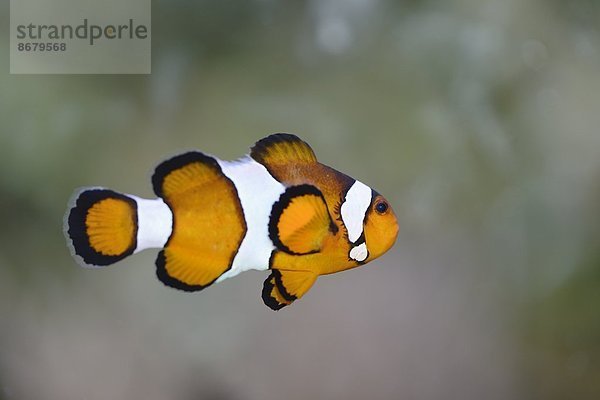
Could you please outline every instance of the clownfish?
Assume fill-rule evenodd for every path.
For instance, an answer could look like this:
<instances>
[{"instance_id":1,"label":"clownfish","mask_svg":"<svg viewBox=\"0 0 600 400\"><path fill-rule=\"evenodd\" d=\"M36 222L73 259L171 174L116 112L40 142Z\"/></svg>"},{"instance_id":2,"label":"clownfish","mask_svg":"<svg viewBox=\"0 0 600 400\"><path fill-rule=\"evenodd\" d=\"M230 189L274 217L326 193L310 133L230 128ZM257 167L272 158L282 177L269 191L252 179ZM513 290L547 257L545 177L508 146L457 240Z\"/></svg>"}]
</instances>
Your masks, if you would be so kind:
<instances>
[{"instance_id":1,"label":"clownfish","mask_svg":"<svg viewBox=\"0 0 600 400\"><path fill-rule=\"evenodd\" d=\"M148 248L160 248L156 261L156 275L165 285L185 291L198 291L248 270L271 270L264 283L261 298L272 310L278 310L301 298L311 287L319 276L358 267L382 255L394 245L398 232L398 223L392 207L384 197L368 186L319 162L310 146L295 135L278 133L259 140L251 149L250 154L235 161L225 161L198 151L191 151L166 160L157 166L152 177L153 190L158 199L147 199L98 187L79 189L73 196L65 217L65 235L73 256L83 266L107 266Z\"/></svg>"}]
</instances>

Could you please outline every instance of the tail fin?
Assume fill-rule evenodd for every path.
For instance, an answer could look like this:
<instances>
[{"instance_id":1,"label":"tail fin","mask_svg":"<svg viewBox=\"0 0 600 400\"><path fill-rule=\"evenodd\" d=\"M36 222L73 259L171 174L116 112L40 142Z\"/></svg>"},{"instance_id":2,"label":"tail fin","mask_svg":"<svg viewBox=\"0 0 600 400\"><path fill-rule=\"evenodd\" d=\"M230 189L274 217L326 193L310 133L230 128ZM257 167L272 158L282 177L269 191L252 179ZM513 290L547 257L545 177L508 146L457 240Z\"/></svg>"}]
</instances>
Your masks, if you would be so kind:
<instances>
[{"instance_id":1,"label":"tail fin","mask_svg":"<svg viewBox=\"0 0 600 400\"><path fill-rule=\"evenodd\" d=\"M107 189L97 188L88 188L76 194L68 211L65 220L65 234L72 250L78 261L82 261L84 266L104 266L112 264L132 254L136 250L138 225L136 201L128 196Z\"/></svg>"}]
</instances>

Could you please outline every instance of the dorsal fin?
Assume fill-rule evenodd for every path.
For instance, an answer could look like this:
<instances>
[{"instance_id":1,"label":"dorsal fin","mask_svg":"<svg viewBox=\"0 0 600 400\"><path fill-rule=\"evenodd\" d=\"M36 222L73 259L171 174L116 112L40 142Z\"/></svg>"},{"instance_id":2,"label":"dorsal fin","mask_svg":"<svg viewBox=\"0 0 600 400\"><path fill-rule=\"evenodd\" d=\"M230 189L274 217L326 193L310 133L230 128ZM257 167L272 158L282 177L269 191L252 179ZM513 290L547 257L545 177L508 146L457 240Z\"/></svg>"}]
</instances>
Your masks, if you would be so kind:
<instances>
[{"instance_id":1,"label":"dorsal fin","mask_svg":"<svg viewBox=\"0 0 600 400\"><path fill-rule=\"evenodd\" d=\"M164 249L159 254L156 261L157 273L160 280L167 285L185 291L196 291L208 286L229 269L245 235L247 228L243 211L234 183L223 173L216 159L199 152L192 151L174 157L164 162L157 167L152 179L155 193L166 201L173 214L173 231Z\"/></svg>"},{"instance_id":2,"label":"dorsal fin","mask_svg":"<svg viewBox=\"0 0 600 400\"><path fill-rule=\"evenodd\" d=\"M269 166L284 165L290 163L316 163L317 159L311 147L305 142L298 137L292 134L282 133L277 133L264 138L258 141L251 149L250 156L256 161L260 163L270 170Z\"/></svg>"}]
</instances>

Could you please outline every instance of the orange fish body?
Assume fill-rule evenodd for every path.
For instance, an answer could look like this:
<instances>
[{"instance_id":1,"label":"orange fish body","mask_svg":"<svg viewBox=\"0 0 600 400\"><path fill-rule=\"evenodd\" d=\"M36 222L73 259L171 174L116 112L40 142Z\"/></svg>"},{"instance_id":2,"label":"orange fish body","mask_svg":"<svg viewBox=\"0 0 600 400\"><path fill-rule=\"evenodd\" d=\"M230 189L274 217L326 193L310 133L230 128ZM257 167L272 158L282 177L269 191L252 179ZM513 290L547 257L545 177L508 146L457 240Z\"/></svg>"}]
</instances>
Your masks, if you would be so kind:
<instances>
[{"instance_id":1,"label":"orange fish body","mask_svg":"<svg viewBox=\"0 0 600 400\"><path fill-rule=\"evenodd\" d=\"M67 213L65 227L68 244L77 260L85 266L103 266L111 264L147 248L161 248L156 262L158 278L166 285L185 291L197 291L247 270L272 270L264 284L262 298L266 305L275 310L287 306L307 292L319 276L357 267L382 255L394 244L398 231L396 216L386 200L366 185L318 162L310 146L292 134L274 134L257 142L248 156L235 161L226 161L198 152L191 152L176 156L160 164L151 179L157 199L144 199L102 188L87 188L77 193Z\"/></svg>"}]
</instances>

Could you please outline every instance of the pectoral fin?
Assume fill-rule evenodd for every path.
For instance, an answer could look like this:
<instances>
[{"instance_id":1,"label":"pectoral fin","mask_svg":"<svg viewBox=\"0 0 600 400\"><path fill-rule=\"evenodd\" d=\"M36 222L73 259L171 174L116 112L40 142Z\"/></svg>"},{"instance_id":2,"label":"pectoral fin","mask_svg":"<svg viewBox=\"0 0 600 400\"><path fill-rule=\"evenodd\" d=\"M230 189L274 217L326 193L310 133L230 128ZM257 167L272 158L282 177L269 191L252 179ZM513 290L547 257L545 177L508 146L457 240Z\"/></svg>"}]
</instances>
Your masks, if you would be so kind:
<instances>
[{"instance_id":1,"label":"pectoral fin","mask_svg":"<svg viewBox=\"0 0 600 400\"><path fill-rule=\"evenodd\" d=\"M305 271L273 270L270 276L265 280L263 288L262 297L265 304L273 310L278 310L290 304L295 300L302 297L311 287L316 280L317 275L311 272Z\"/></svg>"},{"instance_id":2,"label":"pectoral fin","mask_svg":"<svg viewBox=\"0 0 600 400\"><path fill-rule=\"evenodd\" d=\"M311 185L301 185L288 188L274 205L271 214L269 230L271 240L279 249L291 254L301 255L317 252L321 249L323 241L328 235L336 230L336 226L332 221L322 194L317 188Z\"/></svg>"}]
</instances>

